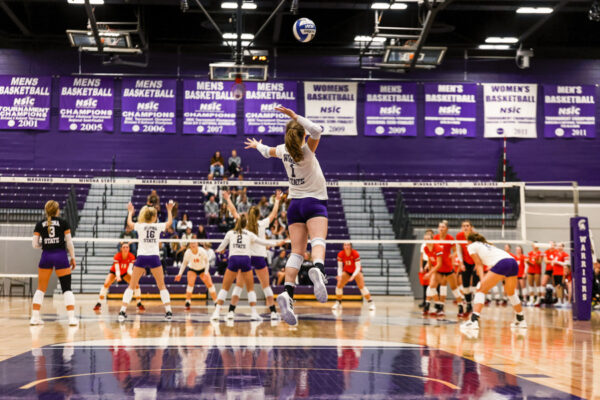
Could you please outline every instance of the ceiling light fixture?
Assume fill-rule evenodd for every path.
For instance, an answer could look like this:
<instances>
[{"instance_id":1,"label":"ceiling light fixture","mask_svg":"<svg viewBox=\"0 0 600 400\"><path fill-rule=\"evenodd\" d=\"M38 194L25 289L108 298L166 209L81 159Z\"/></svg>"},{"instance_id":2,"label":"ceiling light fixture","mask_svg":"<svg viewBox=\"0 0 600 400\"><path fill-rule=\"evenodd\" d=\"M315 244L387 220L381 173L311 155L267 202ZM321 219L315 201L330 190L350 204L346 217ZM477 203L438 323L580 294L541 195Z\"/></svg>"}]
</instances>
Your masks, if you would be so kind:
<instances>
[{"instance_id":1,"label":"ceiling light fixture","mask_svg":"<svg viewBox=\"0 0 600 400\"><path fill-rule=\"evenodd\" d=\"M509 50L510 48L510 46L505 44L482 44L478 46L479 49L484 50Z\"/></svg>"},{"instance_id":2,"label":"ceiling light fixture","mask_svg":"<svg viewBox=\"0 0 600 400\"><path fill-rule=\"evenodd\" d=\"M515 37L490 37L486 38L485 43L498 44L513 44L518 43L519 39Z\"/></svg>"},{"instance_id":3,"label":"ceiling light fixture","mask_svg":"<svg viewBox=\"0 0 600 400\"><path fill-rule=\"evenodd\" d=\"M553 12L553 9L549 7L519 7L516 11L516 13L521 14L549 14Z\"/></svg>"}]
</instances>

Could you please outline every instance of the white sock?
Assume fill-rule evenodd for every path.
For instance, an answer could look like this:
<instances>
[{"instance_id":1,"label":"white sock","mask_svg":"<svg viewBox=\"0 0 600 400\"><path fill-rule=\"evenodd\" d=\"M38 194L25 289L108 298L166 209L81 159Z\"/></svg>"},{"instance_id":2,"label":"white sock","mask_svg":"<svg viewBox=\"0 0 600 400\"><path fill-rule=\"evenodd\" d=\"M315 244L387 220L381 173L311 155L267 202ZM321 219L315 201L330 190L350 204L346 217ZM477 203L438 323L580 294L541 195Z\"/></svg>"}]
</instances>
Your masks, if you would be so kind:
<instances>
[{"instance_id":1,"label":"white sock","mask_svg":"<svg viewBox=\"0 0 600 400\"><path fill-rule=\"evenodd\" d=\"M127 308L127 307L123 305L120 310L120 312L126 312Z\"/></svg>"},{"instance_id":2,"label":"white sock","mask_svg":"<svg viewBox=\"0 0 600 400\"><path fill-rule=\"evenodd\" d=\"M75 311L73 310L67 310L67 314L69 319L71 319L75 318Z\"/></svg>"},{"instance_id":3,"label":"white sock","mask_svg":"<svg viewBox=\"0 0 600 400\"><path fill-rule=\"evenodd\" d=\"M220 311L222 307L223 306L217 303L215 306L215 310L216 312L220 312Z\"/></svg>"},{"instance_id":4,"label":"white sock","mask_svg":"<svg viewBox=\"0 0 600 400\"><path fill-rule=\"evenodd\" d=\"M165 305L165 311L168 312L172 312L172 307L171 309L170 303L169 305Z\"/></svg>"},{"instance_id":5,"label":"white sock","mask_svg":"<svg viewBox=\"0 0 600 400\"><path fill-rule=\"evenodd\" d=\"M32 317L36 319L40 319L40 310L32 310Z\"/></svg>"},{"instance_id":6,"label":"white sock","mask_svg":"<svg viewBox=\"0 0 600 400\"><path fill-rule=\"evenodd\" d=\"M251 306L251 313L253 314L257 313L256 308L255 306Z\"/></svg>"}]
</instances>

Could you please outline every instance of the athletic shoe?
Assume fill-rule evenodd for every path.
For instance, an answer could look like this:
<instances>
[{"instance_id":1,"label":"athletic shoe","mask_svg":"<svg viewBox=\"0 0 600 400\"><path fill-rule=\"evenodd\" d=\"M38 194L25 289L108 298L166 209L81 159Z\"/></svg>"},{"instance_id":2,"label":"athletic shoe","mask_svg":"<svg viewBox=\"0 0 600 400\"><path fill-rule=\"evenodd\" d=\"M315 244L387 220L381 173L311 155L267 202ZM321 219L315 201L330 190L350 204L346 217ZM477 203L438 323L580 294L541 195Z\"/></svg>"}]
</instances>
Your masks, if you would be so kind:
<instances>
[{"instance_id":1,"label":"athletic shoe","mask_svg":"<svg viewBox=\"0 0 600 400\"><path fill-rule=\"evenodd\" d=\"M165 315L165 320L170 322L172 320L173 316L172 312L171 311L167 311Z\"/></svg>"},{"instance_id":2,"label":"athletic shoe","mask_svg":"<svg viewBox=\"0 0 600 400\"><path fill-rule=\"evenodd\" d=\"M333 310L337 310L342 308L342 305L340 301L336 301L332 307Z\"/></svg>"},{"instance_id":3,"label":"athletic shoe","mask_svg":"<svg viewBox=\"0 0 600 400\"><path fill-rule=\"evenodd\" d=\"M69 326L78 326L79 324L79 322L77 318L75 317L71 317L73 318L69 318L68 323Z\"/></svg>"},{"instance_id":4,"label":"athletic shoe","mask_svg":"<svg viewBox=\"0 0 600 400\"><path fill-rule=\"evenodd\" d=\"M441 309L437 311L436 316L439 317L444 317L445 315L445 313L443 309Z\"/></svg>"},{"instance_id":5,"label":"athletic shoe","mask_svg":"<svg viewBox=\"0 0 600 400\"><path fill-rule=\"evenodd\" d=\"M323 274L318 268L314 267L309 270L309 277L313 284L314 290L314 294L318 302L323 303L327 302L328 298L327 289L325 285Z\"/></svg>"},{"instance_id":6,"label":"athletic shoe","mask_svg":"<svg viewBox=\"0 0 600 400\"><path fill-rule=\"evenodd\" d=\"M255 311L253 312L252 312L250 317L251 321L261 321L263 320L261 316Z\"/></svg>"},{"instance_id":7,"label":"athletic shoe","mask_svg":"<svg viewBox=\"0 0 600 400\"><path fill-rule=\"evenodd\" d=\"M137 305L137 308L138 312L145 312L146 310L144 306L140 301Z\"/></svg>"},{"instance_id":8,"label":"athletic shoe","mask_svg":"<svg viewBox=\"0 0 600 400\"><path fill-rule=\"evenodd\" d=\"M532 298L531 296L526 304L528 306L533 306L534 302L533 296Z\"/></svg>"},{"instance_id":9,"label":"athletic shoe","mask_svg":"<svg viewBox=\"0 0 600 400\"><path fill-rule=\"evenodd\" d=\"M516 320L511 323L510 327L514 329L527 329L527 324L525 320L521 321Z\"/></svg>"},{"instance_id":10,"label":"athletic shoe","mask_svg":"<svg viewBox=\"0 0 600 400\"><path fill-rule=\"evenodd\" d=\"M477 330L479 329L479 325L478 321L475 321L469 320L464 322L460 325L460 329L463 330Z\"/></svg>"},{"instance_id":11,"label":"athletic shoe","mask_svg":"<svg viewBox=\"0 0 600 400\"><path fill-rule=\"evenodd\" d=\"M458 312L457 316L458 318L462 318L465 314L464 310L464 306L462 303L458 305Z\"/></svg>"},{"instance_id":12,"label":"athletic shoe","mask_svg":"<svg viewBox=\"0 0 600 400\"><path fill-rule=\"evenodd\" d=\"M508 300L504 299L506 300L502 300L502 306L505 307L508 305Z\"/></svg>"},{"instance_id":13,"label":"athletic shoe","mask_svg":"<svg viewBox=\"0 0 600 400\"><path fill-rule=\"evenodd\" d=\"M225 318L227 320L234 320L235 318L235 312L233 311L228 311Z\"/></svg>"},{"instance_id":14,"label":"athletic shoe","mask_svg":"<svg viewBox=\"0 0 600 400\"><path fill-rule=\"evenodd\" d=\"M270 320L273 321L278 321L282 318L280 316L277 312L271 312L270 315Z\"/></svg>"},{"instance_id":15,"label":"athletic shoe","mask_svg":"<svg viewBox=\"0 0 600 400\"><path fill-rule=\"evenodd\" d=\"M216 308L210 318L210 320L214 321L218 321L220 318L220 310L217 309Z\"/></svg>"},{"instance_id":16,"label":"athletic shoe","mask_svg":"<svg viewBox=\"0 0 600 400\"><path fill-rule=\"evenodd\" d=\"M186 302L185 305L185 311L189 311L191 310L191 306L190 302Z\"/></svg>"},{"instance_id":17,"label":"athletic shoe","mask_svg":"<svg viewBox=\"0 0 600 400\"><path fill-rule=\"evenodd\" d=\"M293 299L289 296L287 292L284 292L277 297L277 302L280 308L280 314L282 319L287 323L292 326L299 324L297 318L294 312Z\"/></svg>"},{"instance_id":18,"label":"athletic shoe","mask_svg":"<svg viewBox=\"0 0 600 400\"><path fill-rule=\"evenodd\" d=\"M122 311L120 311L118 315L118 321L120 322L124 322L127 318L126 312Z\"/></svg>"},{"instance_id":19,"label":"athletic shoe","mask_svg":"<svg viewBox=\"0 0 600 400\"><path fill-rule=\"evenodd\" d=\"M40 318L36 318L32 316L30 320L30 325L43 325L44 323L44 321Z\"/></svg>"},{"instance_id":20,"label":"athletic shoe","mask_svg":"<svg viewBox=\"0 0 600 400\"><path fill-rule=\"evenodd\" d=\"M93 309L93 311L97 311L96 312L101 310L101 303L100 302L96 303L96 304Z\"/></svg>"},{"instance_id":21,"label":"athletic shoe","mask_svg":"<svg viewBox=\"0 0 600 400\"><path fill-rule=\"evenodd\" d=\"M535 303L534 302L534 307L539 307L537 308L541 307L541 298L538 297Z\"/></svg>"},{"instance_id":22,"label":"athletic shoe","mask_svg":"<svg viewBox=\"0 0 600 400\"><path fill-rule=\"evenodd\" d=\"M369 303L369 308L368 306L369 311L374 311L376 307L375 308L375 303L373 301L369 301L371 302L367 302Z\"/></svg>"}]
</instances>

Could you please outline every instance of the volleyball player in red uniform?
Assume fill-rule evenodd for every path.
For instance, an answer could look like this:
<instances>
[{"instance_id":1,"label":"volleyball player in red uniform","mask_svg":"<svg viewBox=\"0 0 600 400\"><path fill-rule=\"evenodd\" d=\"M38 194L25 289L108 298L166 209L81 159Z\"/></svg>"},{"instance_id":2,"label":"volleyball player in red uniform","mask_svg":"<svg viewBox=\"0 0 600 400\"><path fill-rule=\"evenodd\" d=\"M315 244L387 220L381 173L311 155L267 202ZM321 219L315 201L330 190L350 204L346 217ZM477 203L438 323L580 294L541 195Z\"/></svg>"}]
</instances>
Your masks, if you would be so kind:
<instances>
[{"instance_id":1,"label":"volleyball player in red uniform","mask_svg":"<svg viewBox=\"0 0 600 400\"><path fill-rule=\"evenodd\" d=\"M525 261L527 257L524 253L522 246L518 245L515 252L514 257L518 263L519 267L517 278L518 278L518 288L520 292L520 298L523 303L526 295L526 286L525 272L526 268Z\"/></svg>"},{"instance_id":2,"label":"volleyball player in red uniform","mask_svg":"<svg viewBox=\"0 0 600 400\"><path fill-rule=\"evenodd\" d=\"M555 262L553 268L553 281L555 288L558 300L557 306L562 306L566 304L565 299L563 288L566 283L565 274L568 267L569 254L564 251L564 243L559 243L558 247L555 252Z\"/></svg>"},{"instance_id":3,"label":"volleyball player in red uniform","mask_svg":"<svg viewBox=\"0 0 600 400\"><path fill-rule=\"evenodd\" d=\"M120 282L124 279L128 284L131 278L131 271L136 258L130 251L130 247L128 243L122 243L120 251L114 256L113 263L99 294L99 299L94 308L94 311L101 311L101 303L106 297L109 288L115 281ZM134 291L134 295L137 300L137 305L138 311L146 311L141 301L141 290L139 284Z\"/></svg>"},{"instance_id":4,"label":"volleyball player in red uniform","mask_svg":"<svg viewBox=\"0 0 600 400\"><path fill-rule=\"evenodd\" d=\"M464 304L464 298L458 287L456 276L454 273L453 262L453 258L455 250L455 245L451 243L440 244L443 250L442 259L442 264L436 273L438 275L436 279L440 286L440 305L438 309L438 315L443 316L444 314L444 304L447 294L447 285L449 284L453 294L458 301L458 316L462 317L465 311ZM448 232L448 222L444 220L439 223L438 228L439 233L434 236L433 240L455 240Z\"/></svg>"},{"instance_id":5,"label":"volleyball player in red uniform","mask_svg":"<svg viewBox=\"0 0 600 400\"><path fill-rule=\"evenodd\" d=\"M427 316L429 313L431 302L434 301L436 306L436 311L431 314L434 315L440 310L439 301L439 297L437 291L439 285L438 280L438 271L442 265L443 249L440 245L432 243L426 243L423 251L427 258L427 264L424 269L428 271L422 278L430 283L426 291L426 298L425 305L423 309L423 316ZM433 235L431 231L427 231L424 235L424 240L433 240ZM443 308L441 308L441 315L443 315Z\"/></svg>"},{"instance_id":6,"label":"volleyball player in red uniform","mask_svg":"<svg viewBox=\"0 0 600 400\"><path fill-rule=\"evenodd\" d=\"M545 295L547 298L547 300L551 300L553 296L554 287L550 281L553 275L553 271L555 263L556 253L557 253L556 244L553 240L549 242L550 247L544 251L544 261L546 265L544 274L542 278L542 282L539 291L540 302L536 303L536 306L540 306L541 300Z\"/></svg>"},{"instance_id":7,"label":"volleyball player in red uniform","mask_svg":"<svg viewBox=\"0 0 600 400\"><path fill-rule=\"evenodd\" d=\"M343 289L347 283L356 280L357 285L361 293L368 301L370 311L375 311L375 305L367 288L364 283L364 277L362 273L362 269L359 252L352 248L352 245L349 241L343 244L343 250L339 252L337 256L338 266L337 276L336 297L336 301L332 308L335 310L341 309L342 305Z\"/></svg>"},{"instance_id":8,"label":"volleyball player in red uniform","mask_svg":"<svg viewBox=\"0 0 600 400\"><path fill-rule=\"evenodd\" d=\"M466 310L467 314L472 312L472 297L476 291L476 287L480 280L480 278L475 270L474 262L467 250L467 244L465 243L457 246L461 256L463 266L461 270L463 291L467 305ZM468 219L461 222L461 231L457 233L456 240L466 241L469 234L473 232L473 225Z\"/></svg>"}]
</instances>

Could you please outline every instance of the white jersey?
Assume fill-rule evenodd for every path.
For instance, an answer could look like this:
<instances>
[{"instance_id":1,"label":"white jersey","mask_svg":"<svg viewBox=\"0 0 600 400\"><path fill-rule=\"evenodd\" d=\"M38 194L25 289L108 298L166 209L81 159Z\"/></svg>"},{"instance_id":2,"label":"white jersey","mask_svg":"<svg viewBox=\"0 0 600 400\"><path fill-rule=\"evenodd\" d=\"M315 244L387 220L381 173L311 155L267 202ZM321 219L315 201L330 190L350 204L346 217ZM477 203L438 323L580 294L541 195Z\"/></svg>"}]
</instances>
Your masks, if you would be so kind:
<instances>
[{"instance_id":1,"label":"white jersey","mask_svg":"<svg viewBox=\"0 0 600 400\"><path fill-rule=\"evenodd\" d=\"M198 253L193 253L191 249L187 249L184 255L183 263L180 270L180 274L182 273L186 266L195 271L200 272L208 268L209 264L209 258L208 254L204 248L198 247Z\"/></svg>"},{"instance_id":2,"label":"white jersey","mask_svg":"<svg viewBox=\"0 0 600 400\"><path fill-rule=\"evenodd\" d=\"M473 242L466 247L470 255L477 254L481 260L483 264L489 267L493 267L500 261L504 259L514 259L510 254L490 244L485 243L481 242Z\"/></svg>"},{"instance_id":3,"label":"white jersey","mask_svg":"<svg viewBox=\"0 0 600 400\"><path fill-rule=\"evenodd\" d=\"M276 156L282 160L289 179L289 199L296 199L312 197L321 200L326 200L328 199L325 179L318 160L306 143L301 148L305 159L296 164L283 144L276 147ZM321 131L320 127L305 118L299 116L298 121L308 132L317 131Z\"/></svg>"},{"instance_id":4,"label":"white jersey","mask_svg":"<svg viewBox=\"0 0 600 400\"><path fill-rule=\"evenodd\" d=\"M134 230L137 231L139 240L138 247L137 256L160 256L159 245L160 233L166 230L166 223L134 223Z\"/></svg>"},{"instance_id":5,"label":"white jersey","mask_svg":"<svg viewBox=\"0 0 600 400\"><path fill-rule=\"evenodd\" d=\"M261 239L266 239L266 229L270 226L269 218L265 218L258 221L257 226L258 224L258 230L257 237ZM267 251L265 246L255 243L253 243L251 247L251 256L267 258Z\"/></svg>"},{"instance_id":6,"label":"white jersey","mask_svg":"<svg viewBox=\"0 0 600 400\"><path fill-rule=\"evenodd\" d=\"M215 252L221 252L229 245L229 257L234 256L251 256L252 252L252 244L256 243L265 246L272 246L276 243L259 238L253 233L244 229L239 233L233 230L228 231L223 241Z\"/></svg>"}]
</instances>

